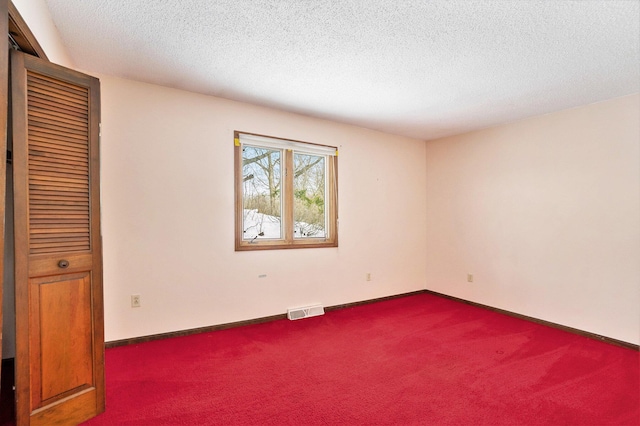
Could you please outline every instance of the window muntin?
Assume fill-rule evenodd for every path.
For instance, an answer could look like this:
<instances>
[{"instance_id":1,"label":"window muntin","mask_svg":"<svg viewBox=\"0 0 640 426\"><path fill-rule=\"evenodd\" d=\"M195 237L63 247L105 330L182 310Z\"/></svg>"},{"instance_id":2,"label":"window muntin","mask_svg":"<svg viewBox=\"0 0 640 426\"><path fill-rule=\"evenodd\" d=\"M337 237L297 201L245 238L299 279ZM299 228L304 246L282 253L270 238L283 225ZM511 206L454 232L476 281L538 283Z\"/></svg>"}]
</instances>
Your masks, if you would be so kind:
<instances>
[{"instance_id":1,"label":"window muntin","mask_svg":"<svg viewBox=\"0 0 640 426\"><path fill-rule=\"evenodd\" d=\"M235 132L236 170L235 174L236 202L236 250L246 250L284 248L337 247L337 149L332 147L244 133Z\"/></svg>"}]
</instances>

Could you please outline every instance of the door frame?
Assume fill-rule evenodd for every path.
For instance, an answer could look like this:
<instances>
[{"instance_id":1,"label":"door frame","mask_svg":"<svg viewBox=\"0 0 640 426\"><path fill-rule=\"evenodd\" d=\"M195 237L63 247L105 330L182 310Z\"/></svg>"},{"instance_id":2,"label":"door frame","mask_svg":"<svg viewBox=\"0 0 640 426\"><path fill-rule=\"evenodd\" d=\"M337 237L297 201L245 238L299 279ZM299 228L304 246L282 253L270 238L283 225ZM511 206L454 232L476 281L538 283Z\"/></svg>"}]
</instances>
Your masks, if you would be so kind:
<instances>
[{"instance_id":1,"label":"door frame","mask_svg":"<svg viewBox=\"0 0 640 426\"><path fill-rule=\"evenodd\" d=\"M9 103L8 91L9 81L9 42L19 47L22 51L48 61L48 59L43 49L11 0L0 0L0 32L7 34L8 42L0 43L0 171L0 277L4 277L4 242L5 238L6 190L7 143L8 133L7 135ZM4 281L0 289L0 353L2 353L3 301L3 293Z\"/></svg>"},{"instance_id":2,"label":"door frame","mask_svg":"<svg viewBox=\"0 0 640 426\"><path fill-rule=\"evenodd\" d=\"M6 172L8 145L8 115L9 107L8 103L9 67L9 43L0 43L0 166L0 277L4 277L4 253L6 201ZM22 51L45 60L49 60L43 49L11 0L0 0L0 32L6 34L10 43L16 45ZM3 286L0 286L0 354L2 351L2 343L1 332L3 324Z\"/></svg>"},{"instance_id":3,"label":"door frame","mask_svg":"<svg viewBox=\"0 0 640 426\"><path fill-rule=\"evenodd\" d=\"M45 52L11 0L0 0L0 32L7 34L7 42L0 44L0 177L0 277L4 277L4 253L6 206L6 171L8 147L8 126L9 98L8 94L9 78L9 44L16 46L24 52L48 61ZM0 289L0 353L2 353L3 301L3 293L4 281Z\"/></svg>"},{"instance_id":4,"label":"door frame","mask_svg":"<svg viewBox=\"0 0 640 426\"><path fill-rule=\"evenodd\" d=\"M9 67L9 53L8 42L0 44L0 97L2 100L0 103L0 277L4 277L5 214L6 202L6 165L7 143L8 101ZM0 13L2 17L0 20L0 29L3 33L8 34L8 23L9 19L8 12L8 0L0 0ZM3 298L4 278L3 284L0 288L0 355L2 352L2 348L3 308L2 310Z\"/></svg>"}]
</instances>

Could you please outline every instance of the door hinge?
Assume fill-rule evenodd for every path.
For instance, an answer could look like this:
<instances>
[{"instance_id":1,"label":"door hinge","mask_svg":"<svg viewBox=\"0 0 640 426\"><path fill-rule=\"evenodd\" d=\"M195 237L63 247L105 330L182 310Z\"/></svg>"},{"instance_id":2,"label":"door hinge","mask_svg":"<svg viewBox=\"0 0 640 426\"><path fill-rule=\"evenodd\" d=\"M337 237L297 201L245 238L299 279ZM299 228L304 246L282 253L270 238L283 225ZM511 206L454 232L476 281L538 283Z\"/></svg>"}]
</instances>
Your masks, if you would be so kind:
<instances>
[{"instance_id":1,"label":"door hinge","mask_svg":"<svg viewBox=\"0 0 640 426\"><path fill-rule=\"evenodd\" d=\"M21 51L22 50L17 42L11 33L8 34L9 48L10 48L17 51Z\"/></svg>"}]
</instances>

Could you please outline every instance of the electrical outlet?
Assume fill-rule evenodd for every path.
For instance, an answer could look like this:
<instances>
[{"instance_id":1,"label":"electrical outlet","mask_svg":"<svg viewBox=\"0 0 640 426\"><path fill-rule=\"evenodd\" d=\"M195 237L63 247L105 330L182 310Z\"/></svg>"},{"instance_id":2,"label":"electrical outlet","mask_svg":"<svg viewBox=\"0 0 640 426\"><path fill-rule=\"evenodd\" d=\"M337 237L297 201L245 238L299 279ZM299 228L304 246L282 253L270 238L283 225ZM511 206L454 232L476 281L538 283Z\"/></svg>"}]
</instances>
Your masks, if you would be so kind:
<instances>
[{"instance_id":1,"label":"electrical outlet","mask_svg":"<svg viewBox=\"0 0 640 426\"><path fill-rule=\"evenodd\" d=\"M470 283L472 283L474 280L473 274L468 273L467 276L467 281Z\"/></svg>"},{"instance_id":2,"label":"electrical outlet","mask_svg":"<svg viewBox=\"0 0 640 426\"><path fill-rule=\"evenodd\" d=\"M131 307L134 308L141 307L141 296L139 295L131 295Z\"/></svg>"},{"instance_id":3,"label":"electrical outlet","mask_svg":"<svg viewBox=\"0 0 640 426\"><path fill-rule=\"evenodd\" d=\"M371 281L372 279L371 273L367 273L366 276L366 281Z\"/></svg>"}]
</instances>

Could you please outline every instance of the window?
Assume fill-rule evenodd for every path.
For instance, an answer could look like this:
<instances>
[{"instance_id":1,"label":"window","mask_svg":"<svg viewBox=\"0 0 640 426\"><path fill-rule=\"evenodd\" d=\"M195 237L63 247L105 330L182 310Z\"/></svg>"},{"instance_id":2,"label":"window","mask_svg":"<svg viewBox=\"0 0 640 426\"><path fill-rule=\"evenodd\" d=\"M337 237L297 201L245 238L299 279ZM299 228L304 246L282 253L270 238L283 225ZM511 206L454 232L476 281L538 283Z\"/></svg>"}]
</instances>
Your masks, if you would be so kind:
<instances>
[{"instance_id":1,"label":"window","mask_svg":"<svg viewBox=\"0 0 640 426\"><path fill-rule=\"evenodd\" d=\"M333 147L243 133L235 131L235 164L236 228L235 247L237 251L246 250L327 247L338 246L337 229L337 149Z\"/></svg>"}]
</instances>

